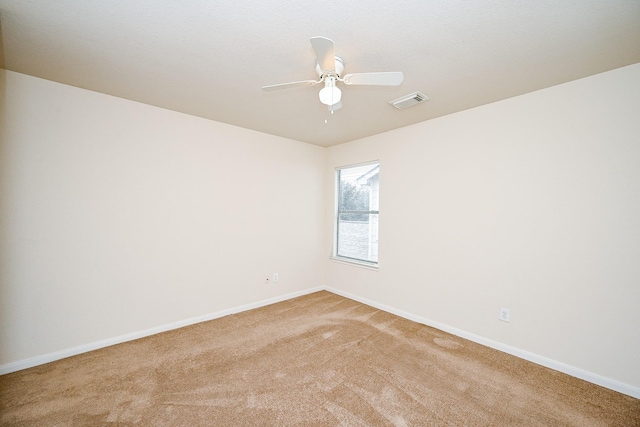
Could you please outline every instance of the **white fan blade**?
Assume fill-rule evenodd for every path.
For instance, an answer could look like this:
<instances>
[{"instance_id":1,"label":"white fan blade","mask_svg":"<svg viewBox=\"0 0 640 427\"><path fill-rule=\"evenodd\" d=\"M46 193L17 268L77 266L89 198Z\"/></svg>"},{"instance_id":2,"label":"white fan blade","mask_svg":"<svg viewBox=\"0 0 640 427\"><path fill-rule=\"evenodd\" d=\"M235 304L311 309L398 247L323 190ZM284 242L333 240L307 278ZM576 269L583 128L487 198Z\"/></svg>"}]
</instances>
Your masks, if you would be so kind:
<instances>
[{"instance_id":1,"label":"white fan blade","mask_svg":"<svg viewBox=\"0 0 640 427\"><path fill-rule=\"evenodd\" d=\"M341 102L338 102L338 103L328 106L328 110L331 112L335 111L341 108L342 106Z\"/></svg>"},{"instance_id":2,"label":"white fan blade","mask_svg":"<svg viewBox=\"0 0 640 427\"><path fill-rule=\"evenodd\" d=\"M404 78L403 73L401 72L375 72L371 73L357 73L345 75L343 80L346 85L370 85L393 86L397 86L401 84Z\"/></svg>"},{"instance_id":3,"label":"white fan blade","mask_svg":"<svg viewBox=\"0 0 640 427\"><path fill-rule=\"evenodd\" d=\"M270 91L293 88L295 87L310 86L315 85L321 81L309 80L304 81L292 82L288 83L272 85L262 87L262 90L266 91Z\"/></svg>"},{"instance_id":4,"label":"white fan blade","mask_svg":"<svg viewBox=\"0 0 640 427\"><path fill-rule=\"evenodd\" d=\"M312 37L311 42L312 46L315 52L318 63L323 71L335 71L335 57L334 44L332 40L324 37Z\"/></svg>"}]
</instances>

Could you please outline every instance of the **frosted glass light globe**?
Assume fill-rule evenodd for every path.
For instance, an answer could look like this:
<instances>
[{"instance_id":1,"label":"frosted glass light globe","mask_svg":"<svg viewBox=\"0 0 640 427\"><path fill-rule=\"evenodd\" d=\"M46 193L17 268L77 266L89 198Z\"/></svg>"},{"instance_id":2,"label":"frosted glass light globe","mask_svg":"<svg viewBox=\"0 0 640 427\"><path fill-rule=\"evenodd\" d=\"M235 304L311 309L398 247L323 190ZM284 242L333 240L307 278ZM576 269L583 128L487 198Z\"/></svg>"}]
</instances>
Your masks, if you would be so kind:
<instances>
[{"instance_id":1,"label":"frosted glass light globe","mask_svg":"<svg viewBox=\"0 0 640 427\"><path fill-rule=\"evenodd\" d=\"M329 106L334 105L340 102L341 98L341 90L335 86L335 79L328 79L325 83L325 87L319 91L319 98L322 103Z\"/></svg>"}]
</instances>

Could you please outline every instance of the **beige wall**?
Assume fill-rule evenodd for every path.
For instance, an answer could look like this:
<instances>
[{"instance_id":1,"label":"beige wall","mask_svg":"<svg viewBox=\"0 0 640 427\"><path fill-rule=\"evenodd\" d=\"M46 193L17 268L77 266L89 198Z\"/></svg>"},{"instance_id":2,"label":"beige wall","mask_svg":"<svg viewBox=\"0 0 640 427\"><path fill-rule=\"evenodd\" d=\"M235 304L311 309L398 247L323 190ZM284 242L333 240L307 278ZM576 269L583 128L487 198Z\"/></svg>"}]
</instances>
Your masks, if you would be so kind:
<instances>
[{"instance_id":1,"label":"beige wall","mask_svg":"<svg viewBox=\"0 0 640 427\"><path fill-rule=\"evenodd\" d=\"M328 286L457 329L633 386L640 387L640 149L640 63L636 65L330 148L326 180L332 182L334 167L377 159L381 160L379 272L328 261ZM498 321L499 307L511 308L511 323ZM331 207L325 207L328 227L333 223ZM332 243L325 241L325 252L328 256ZM327 186L328 201L333 189ZM430 108L428 103L413 108Z\"/></svg>"},{"instance_id":2,"label":"beige wall","mask_svg":"<svg viewBox=\"0 0 640 427\"><path fill-rule=\"evenodd\" d=\"M0 195L0 364L18 361L301 290L324 284L323 252L319 243L323 233L325 149L2 70L0 70L1 104ZM278 284L264 285L266 273L276 273L281 277Z\"/></svg>"}]
</instances>

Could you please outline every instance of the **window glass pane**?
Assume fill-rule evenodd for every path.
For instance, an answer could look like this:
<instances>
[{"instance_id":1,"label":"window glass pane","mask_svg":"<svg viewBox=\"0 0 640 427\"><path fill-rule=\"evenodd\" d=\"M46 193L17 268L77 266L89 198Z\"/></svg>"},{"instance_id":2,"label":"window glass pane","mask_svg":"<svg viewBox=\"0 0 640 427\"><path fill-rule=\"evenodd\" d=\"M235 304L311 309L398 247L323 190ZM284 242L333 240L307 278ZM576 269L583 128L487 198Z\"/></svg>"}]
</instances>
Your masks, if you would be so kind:
<instances>
[{"instance_id":1,"label":"window glass pane","mask_svg":"<svg viewBox=\"0 0 640 427\"><path fill-rule=\"evenodd\" d=\"M378 258L378 239L377 232L378 214L365 214L366 221L356 221L342 218L348 214L341 214L338 223L338 236L337 255L343 257L366 261L377 262Z\"/></svg>"},{"instance_id":2,"label":"window glass pane","mask_svg":"<svg viewBox=\"0 0 640 427\"><path fill-rule=\"evenodd\" d=\"M378 206L379 184L379 164L375 163L338 169L338 196L336 242L336 256L377 263L378 258Z\"/></svg>"}]
</instances>

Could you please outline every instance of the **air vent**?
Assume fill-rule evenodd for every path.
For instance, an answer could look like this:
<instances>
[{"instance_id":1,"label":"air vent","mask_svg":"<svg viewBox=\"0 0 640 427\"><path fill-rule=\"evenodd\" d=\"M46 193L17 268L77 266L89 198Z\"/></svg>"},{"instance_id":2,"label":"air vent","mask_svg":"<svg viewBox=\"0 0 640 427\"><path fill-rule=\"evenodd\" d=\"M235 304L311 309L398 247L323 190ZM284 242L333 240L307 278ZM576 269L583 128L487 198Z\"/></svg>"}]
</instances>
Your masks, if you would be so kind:
<instances>
[{"instance_id":1,"label":"air vent","mask_svg":"<svg viewBox=\"0 0 640 427\"><path fill-rule=\"evenodd\" d=\"M390 104L399 109L403 109L423 102L429 99L427 96L419 92L415 92L410 94L389 102Z\"/></svg>"}]
</instances>

